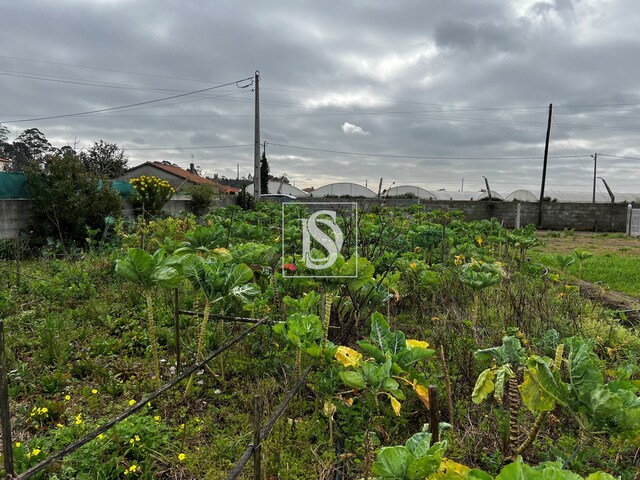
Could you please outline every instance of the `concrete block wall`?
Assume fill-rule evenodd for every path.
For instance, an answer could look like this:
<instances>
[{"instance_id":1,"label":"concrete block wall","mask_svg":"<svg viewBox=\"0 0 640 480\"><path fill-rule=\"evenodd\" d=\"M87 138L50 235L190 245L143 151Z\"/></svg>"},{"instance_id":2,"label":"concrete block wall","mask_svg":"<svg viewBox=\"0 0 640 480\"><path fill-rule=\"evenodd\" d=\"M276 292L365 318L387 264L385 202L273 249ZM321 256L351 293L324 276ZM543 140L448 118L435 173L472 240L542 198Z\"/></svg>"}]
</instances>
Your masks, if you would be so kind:
<instances>
[{"instance_id":1,"label":"concrete block wall","mask_svg":"<svg viewBox=\"0 0 640 480\"><path fill-rule=\"evenodd\" d=\"M29 227L31 216L31 200L25 199L4 199L0 201L0 239L9 239L16 238L20 231L26 231Z\"/></svg>"},{"instance_id":2,"label":"concrete block wall","mask_svg":"<svg viewBox=\"0 0 640 480\"><path fill-rule=\"evenodd\" d=\"M451 201L408 199L381 199L329 198L323 199L317 198L297 199L301 202L321 201L340 202L357 202L361 210L367 210L373 205L379 205L383 203L387 206L404 207L419 204L423 205L428 212L436 210L450 211L455 210L462 211L465 219L469 221L496 218L509 228L514 228L516 224L518 205L520 205L520 226L531 224L537 225L539 214L539 204L530 202L478 201ZM625 232L627 225L627 204L610 204L598 203L594 204L545 202L543 206L543 219L541 229L562 230L566 228L581 231Z\"/></svg>"}]
</instances>

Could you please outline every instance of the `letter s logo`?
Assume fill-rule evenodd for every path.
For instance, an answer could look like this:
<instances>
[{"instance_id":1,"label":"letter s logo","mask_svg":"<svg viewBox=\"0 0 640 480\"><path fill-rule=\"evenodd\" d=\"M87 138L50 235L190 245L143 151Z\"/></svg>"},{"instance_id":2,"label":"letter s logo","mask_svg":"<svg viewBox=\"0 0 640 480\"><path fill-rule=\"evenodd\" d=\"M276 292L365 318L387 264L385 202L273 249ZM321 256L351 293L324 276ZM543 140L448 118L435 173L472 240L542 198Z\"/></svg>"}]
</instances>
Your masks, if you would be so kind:
<instances>
[{"instance_id":1,"label":"letter s logo","mask_svg":"<svg viewBox=\"0 0 640 480\"><path fill-rule=\"evenodd\" d=\"M307 267L311 269L318 270L328 268L334 264L343 245L343 235L342 231L336 222L336 212L328 210L321 210L314 213L307 219L302 219L302 258ZM327 256L320 258L314 258L311 254L311 238L315 239L327 252ZM319 228L318 223L325 225L330 228L333 238ZM327 216L330 218L318 218L322 216Z\"/></svg>"}]
</instances>

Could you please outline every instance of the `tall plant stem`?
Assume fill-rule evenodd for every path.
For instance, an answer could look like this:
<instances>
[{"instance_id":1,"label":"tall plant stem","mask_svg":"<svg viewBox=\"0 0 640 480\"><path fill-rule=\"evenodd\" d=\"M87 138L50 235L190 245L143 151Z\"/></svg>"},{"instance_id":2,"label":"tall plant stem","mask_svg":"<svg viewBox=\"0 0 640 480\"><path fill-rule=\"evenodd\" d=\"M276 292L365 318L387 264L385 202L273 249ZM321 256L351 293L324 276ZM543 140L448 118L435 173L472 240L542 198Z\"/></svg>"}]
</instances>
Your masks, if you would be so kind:
<instances>
[{"instance_id":1,"label":"tall plant stem","mask_svg":"<svg viewBox=\"0 0 640 480\"><path fill-rule=\"evenodd\" d=\"M520 455L532 444L536 437L538 433L548 414L548 412L544 411L539 413L527 437L523 443L515 450L515 456Z\"/></svg>"},{"instance_id":2,"label":"tall plant stem","mask_svg":"<svg viewBox=\"0 0 640 480\"><path fill-rule=\"evenodd\" d=\"M478 292L474 291L473 295L472 316L471 321L472 319L472 325L474 341L477 346L479 342L477 330L478 310L479 306L479 296Z\"/></svg>"},{"instance_id":3,"label":"tall plant stem","mask_svg":"<svg viewBox=\"0 0 640 480\"><path fill-rule=\"evenodd\" d=\"M161 383L160 377L159 364L158 346L157 342L154 315L153 299L151 291L147 290L145 294L147 306L147 314L149 337L152 353L152 358L154 370L155 383L159 387Z\"/></svg>"},{"instance_id":4,"label":"tall plant stem","mask_svg":"<svg viewBox=\"0 0 640 480\"><path fill-rule=\"evenodd\" d=\"M325 300L324 323L323 339L322 348L322 353L321 364L324 368L326 361L325 357L328 341L328 337L330 321L331 316L332 298L332 293L330 292L325 295Z\"/></svg>"},{"instance_id":5,"label":"tall plant stem","mask_svg":"<svg viewBox=\"0 0 640 480\"><path fill-rule=\"evenodd\" d=\"M454 426L453 402L451 381L449 373L448 364L447 365L443 344L440 347L440 352L444 375L447 398L448 403L447 403L449 419L449 423Z\"/></svg>"},{"instance_id":6,"label":"tall plant stem","mask_svg":"<svg viewBox=\"0 0 640 480\"><path fill-rule=\"evenodd\" d=\"M202 358L202 354L204 346L204 338L205 338L210 309L210 302L205 300L205 304L203 312L203 317L198 337L196 356L196 362ZM189 394L191 387L193 383L194 373L189 378L185 391L185 395Z\"/></svg>"},{"instance_id":7,"label":"tall plant stem","mask_svg":"<svg viewBox=\"0 0 640 480\"><path fill-rule=\"evenodd\" d=\"M508 451L512 459L515 459L518 442L520 436L519 433L518 416L520 405L519 401L517 380L515 374L511 377L510 377L508 381L509 418L510 422L510 429Z\"/></svg>"}]
</instances>

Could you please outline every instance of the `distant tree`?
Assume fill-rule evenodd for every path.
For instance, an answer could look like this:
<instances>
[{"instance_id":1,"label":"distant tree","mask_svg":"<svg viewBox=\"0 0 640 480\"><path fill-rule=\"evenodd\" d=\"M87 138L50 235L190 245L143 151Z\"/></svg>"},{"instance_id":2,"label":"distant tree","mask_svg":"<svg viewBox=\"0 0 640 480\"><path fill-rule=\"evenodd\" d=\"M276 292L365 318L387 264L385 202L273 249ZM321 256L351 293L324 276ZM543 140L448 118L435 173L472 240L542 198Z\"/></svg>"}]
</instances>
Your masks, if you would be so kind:
<instances>
[{"instance_id":1,"label":"distant tree","mask_svg":"<svg viewBox=\"0 0 640 480\"><path fill-rule=\"evenodd\" d=\"M1 124L0 125L0 144L3 144L7 142L9 133L10 133L7 127Z\"/></svg>"},{"instance_id":2,"label":"distant tree","mask_svg":"<svg viewBox=\"0 0 640 480\"><path fill-rule=\"evenodd\" d=\"M260 166L260 186L261 190L260 190L262 194L268 194L269 192L268 181L269 183L270 174L269 176L270 169L268 161L266 157L266 152L263 152L261 159Z\"/></svg>"},{"instance_id":3,"label":"distant tree","mask_svg":"<svg viewBox=\"0 0 640 480\"><path fill-rule=\"evenodd\" d=\"M72 245L82 247L86 246L88 233L87 229L102 231L105 229L105 218L122 215L123 204L119 195L112 187L110 182L100 179L97 175L87 173L79 157L71 153L48 156L42 168L36 163L31 163L26 171L28 192L33 201L32 229L36 243L44 244L48 237L58 238L65 254Z\"/></svg>"},{"instance_id":4,"label":"distant tree","mask_svg":"<svg viewBox=\"0 0 640 480\"><path fill-rule=\"evenodd\" d=\"M214 200L219 195L217 195L212 185L194 185L184 189L183 192L191 196L190 206L193 213L197 216L201 216L207 213L212 205Z\"/></svg>"},{"instance_id":5,"label":"distant tree","mask_svg":"<svg viewBox=\"0 0 640 480\"><path fill-rule=\"evenodd\" d=\"M5 144L5 154L12 162L10 170L14 172L21 172L26 170L31 163L41 164L44 160L45 156L52 153L54 149L46 138L45 135L36 128L30 128L21 133L12 144Z\"/></svg>"},{"instance_id":6,"label":"distant tree","mask_svg":"<svg viewBox=\"0 0 640 480\"><path fill-rule=\"evenodd\" d=\"M4 157L8 157L7 149L12 146L8 142L9 130L4 125L0 124L0 156Z\"/></svg>"},{"instance_id":7,"label":"distant tree","mask_svg":"<svg viewBox=\"0 0 640 480\"><path fill-rule=\"evenodd\" d=\"M102 178L115 179L123 175L127 171L128 156L114 143L109 143L101 140L98 142L94 142L93 146L89 148L87 152L83 152L81 155L82 162L87 172L92 173Z\"/></svg>"}]
</instances>

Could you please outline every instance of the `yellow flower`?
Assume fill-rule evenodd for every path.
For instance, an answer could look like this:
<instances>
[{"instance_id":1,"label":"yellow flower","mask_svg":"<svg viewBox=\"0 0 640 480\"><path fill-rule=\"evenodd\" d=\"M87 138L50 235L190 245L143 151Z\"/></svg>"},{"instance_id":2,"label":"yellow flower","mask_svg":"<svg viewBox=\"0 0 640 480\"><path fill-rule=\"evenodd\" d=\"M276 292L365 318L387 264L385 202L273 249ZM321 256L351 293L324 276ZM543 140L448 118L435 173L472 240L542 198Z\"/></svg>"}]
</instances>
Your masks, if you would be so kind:
<instances>
[{"instance_id":1,"label":"yellow flower","mask_svg":"<svg viewBox=\"0 0 640 480\"><path fill-rule=\"evenodd\" d=\"M477 236L476 239L475 239L479 246L481 246L482 245L484 241L481 236Z\"/></svg>"},{"instance_id":2,"label":"yellow flower","mask_svg":"<svg viewBox=\"0 0 640 480\"><path fill-rule=\"evenodd\" d=\"M429 346L428 342L424 341L417 340L411 339L407 339L406 342L406 346L411 349L412 348L416 347L423 348L428 348Z\"/></svg>"},{"instance_id":3,"label":"yellow flower","mask_svg":"<svg viewBox=\"0 0 640 480\"><path fill-rule=\"evenodd\" d=\"M180 453L178 456L178 460L181 462L185 460L186 456L184 453Z\"/></svg>"},{"instance_id":4,"label":"yellow flower","mask_svg":"<svg viewBox=\"0 0 640 480\"><path fill-rule=\"evenodd\" d=\"M128 406L132 406L136 404L136 401L134 399L130 399L132 400L129 400L128 404L130 405Z\"/></svg>"},{"instance_id":5,"label":"yellow flower","mask_svg":"<svg viewBox=\"0 0 640 480\"><path fill-rule=\"evenodd\" d=\"M83 422L82 418L82 414L78 414L75 418L75 424L78 425L82 424Z\"/></svg>"},{"instance_id":6,"label":"yellow flower","mask_svg":"<svg viewBox=\"0 0 640 480\"><path fill-rule=\"evenodd\" d=\"M140 437L137 435L134 436L135 441L139 442L140 441Z\"/></svg>"},{"instance_id":7,"label":"yellow flower","mask_svg":"<svg viewBox=\"0 0 640 480\"><path fill-rule=\"evenodd\" d=\"M334 356L337 361L341 363L346 367L354 367L359 365L362 357L362 354L348 347L344 346L339 346Z\"/></svg>"},{"instance_id":8,"label":"yellow flower","mask_svg":"<svg viewBox=\"0 0 640 480\"><path fill-rule=\"evenodd\" d=\"M64 399L65 401L69 401L71 399L70 395L65 395Z\"/></svg>"},{"instance_id":9,"label":"yellow flower","mask_svg":"<svg viewBox=\"0 0 640 480\"><path fill-rule=\"evenodd\" d=\"M98 393L97 389L92 389L91 393L95 395L96 394Z\"/></svg>"},{"instance_id":10,"label":"yellow flower","mask_svg":"<svg viewBox=\"0 0 640 480\"><path fill-rule=\"evenodd\" d=\"M105 437L104 434L99 434L97 438L101 440Z\"/></svg>"},{"instance_id":11,"label":"yellow flower","mask_svg":"<svg viewBox=\"0 0 640 480\"><path fill-rule=\"evenodd\" d=\"M57 426L55 427L60 428L64 428L64 425L60 423L59 423L55 425Z\"/></svg>"},{"instance_id":12,"label":"yellow flower","mask_svg":"<svg viewBox=\"0 0 640 480\"><path fill-rule=\"evenodd\" d=\"M409 265L411 269L415 269L417 265L415 262L411 262Z\"/></svg>"},{"instance_id":13,"label":"yellow flower","mask_svg":"<svg viewBox=\"0 0 640 480\"><path fill-rule=\"evenodd\" d=\"M41 451L40 449L36 448L32 450L31 455L34 456L38 456Z\"/></svg>"},{"instance_id":14,"label":"yellow flower","mask_svg":"<svg viewBox=\"0 0 640 480\"><path fill-rule=\"evenodd\" d=\"M344 400L345 405L349 406L349 407L353 405L353 398L348 398Z\"/></svg>"},{"instance_id":15,"label":"yellow flower","mask_svg":"<svg viewBox=\"0 0 640 480\"><path fill-rule=\"evenodd\" d=\"M41 414L45 414L48 413L48 409L47 407L43 407L40 412Z\"/></svg>"},{"instance_id":16,"label":"yellow flower","mask_svg":"<svg viewBox=\"0 0 640 480\"><path fill-rule=\"evenodd\" d=\"M15 442L15 445L18 449L21 445L21 442Z\"/></svg>"},{"instance_id":17,"label":"yellow flower","mask_svg":"<svg viewBox=\"0 0 640 480\"><path fill-rule=\"evenodd\" d=\"M159 422L161 419L161 417L157 415L152 418L157 422Z\"/></svg>"},{"instance_id":18,"label":"yellow flower","mask_svg":"<svg viewBox=\"0 0 640 480\"><path fill-rule=\"evenodd\" d=\"M185 425L184 423L179 425L179 430L181 431L185 429Z\"/></svg>"}]
</instances>

